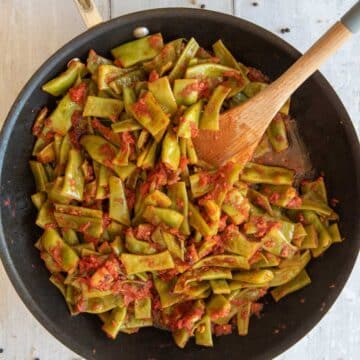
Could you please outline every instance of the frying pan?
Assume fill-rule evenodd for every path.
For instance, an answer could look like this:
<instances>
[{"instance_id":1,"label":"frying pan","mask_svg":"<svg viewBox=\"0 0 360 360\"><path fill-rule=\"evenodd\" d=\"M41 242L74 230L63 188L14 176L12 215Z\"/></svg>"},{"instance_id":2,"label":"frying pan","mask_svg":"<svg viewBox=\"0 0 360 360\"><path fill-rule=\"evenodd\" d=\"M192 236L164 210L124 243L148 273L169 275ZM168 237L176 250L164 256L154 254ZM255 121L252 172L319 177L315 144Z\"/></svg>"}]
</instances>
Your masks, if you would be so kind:
<instances>
[{"instance_id":1,"label":"frying pan","mask_svg":"<svg viewBox=\"0 0 360 360\"><path fill-rule=\"evenodd\" d=\"M147 26L152 33L161 32L167 41L179 37L189 38L193 35L203 47L208 47L220 37L241 62L259 68L274 80L299 57L300 53L281 39L259 27L241 19L211 11L177 8L139 12L120 17L94 27L72 40L45 62L29 81L14 102L0 136L0 250L2 260L9 277L18 293L28 308L45 328L67 346L87 359L209 359L232 358L239 356L244 359L266 359L273 358L295 343L314 327L334 302L348 279L360 247L360 147L355 131L347 113L333 89L320 73L313 75L292 97L292 115L296 117L299 130L310 154L311 161L318 174L323 171L330 198L335 197L340 201L337 210L341 218L340 229L346 240L342 243L332 246L323 257L311 262L308 269L312 281L311 285L275 304L270 298L264 299L267 303L261 319L251 319L248 337L240 337L235 334L217 338L213 349L201 348L190 342L184 350L178 349L173 343L170 333L151 328L142 329L139 333L131 336L120 335L116 341L109 340L100 330L100 320L93 316L82 315L71 319L62 297L48 279L49 275L33 245L41 233L35 226L36 212L31 203L30 196L35 190L28 164L34 139L31 133L31 127L37 112L43 105L54 106L54 100L40 89L41 85L63 70L70 59L74 57L86 58L89 49L93 48L101 54L109 55L109 50L119 44L131 40L134 27Z\"/></svg>"}]
</instances>

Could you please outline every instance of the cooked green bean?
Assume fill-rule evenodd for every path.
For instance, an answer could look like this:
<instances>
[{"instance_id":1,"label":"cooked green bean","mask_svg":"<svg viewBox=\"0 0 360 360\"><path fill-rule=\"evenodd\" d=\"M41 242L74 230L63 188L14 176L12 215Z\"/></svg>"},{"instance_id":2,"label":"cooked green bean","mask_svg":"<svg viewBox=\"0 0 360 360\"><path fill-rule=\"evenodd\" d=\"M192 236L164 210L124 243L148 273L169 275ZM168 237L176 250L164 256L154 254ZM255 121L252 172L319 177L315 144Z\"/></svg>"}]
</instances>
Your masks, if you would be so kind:
<instances>
[{"instance_id":1,"label":"cooked green bean","mask_svg":"<svg viewBox=\"0 0 360 360\"><path fill-rule=\"evenodd\" d=\"M197 345L213 347L213 337L231 333L233 325L237 325L238 335L248 334L250 316L261 308L261 298L268 292L277 300L311 283L305 268L310 260L323 254L330 246L343 240L338 227L339 216L330 206L323 176L313 180L299 180L299 174L294 170L287 149L289 145L287 123L291 103L290 98L274 118L256 149L253 159L242 168L237 162L230 162L218 168L199 160L194 143L201 129L217 131L221 113L246 101L268 86L268 79L255 69L247 67L238 61L221 40L212 45L213 52L202 49L193 37L190 41L180 38L164 44L162 34L155 34L112 48L113 59L108 59L90 49L86 65L73 60L66 71L44 84L43 90L57 98L53 109L43 107L36 117L32 132L36 139L30 162L36 190L31 199L38 212L35 223L43 230L35 245L51 275L50 280L64 296L71 315L86 313L97 314L103 322L102 329L113 340L120 333L133 334L143 327L153 325L171 330L175 343L182 349L193 336ZM288 168L273 164L287 164Z\"/></svg>"}]
</instances>

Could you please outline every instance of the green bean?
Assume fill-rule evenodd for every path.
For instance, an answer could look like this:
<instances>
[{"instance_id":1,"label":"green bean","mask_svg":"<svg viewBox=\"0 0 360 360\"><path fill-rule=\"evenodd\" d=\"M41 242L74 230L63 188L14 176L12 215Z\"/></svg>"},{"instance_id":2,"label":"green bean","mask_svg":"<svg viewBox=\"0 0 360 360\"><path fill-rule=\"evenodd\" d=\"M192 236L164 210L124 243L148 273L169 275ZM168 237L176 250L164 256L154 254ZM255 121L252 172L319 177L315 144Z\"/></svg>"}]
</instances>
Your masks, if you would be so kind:
<instances>
[{"instance_id":1,"label":"green bean","mask_svg":"<svg viewBox=\"0 0 360 360\"><path fill-rule=\"evenodd\" d=\"M176 171L178 169L180 161L180 148L176 134L171 130L169 129L166 134L163 140L162 147L161 155L161 159L165 166L172 170Z\"/></svg>"},{"instance_id":2,"label":"green bean","mask_svg":"<svg viewBox=\"0 0 360 360\"><path fill-rule=\"evenodd\" d=\"M84 207L77 206L71 205L58 204L54 204L55 208L55 212L56 211L60 213L64 213L73 215L78 216L95 218L102 219L104 213L100 210L92 209Z\"/></svg>"},{"instance_id":3,"label":"green bean","mask_svg":"<svg viewBox=\"0 0 360 360\"><path fill-rule=\"evenodd\" d=\"M183 261L184 261L185 253L185 245L183 240L181 239L176 239L175 236L168 232L164 231L162 231L162 236L165 244L170 253L174 258L178 258Z\"/></svg>"},{"instance_id":4,"label":"green bean","mask_svg":"<svg viewBox=\"0 0 360 360\"><path fill-rule=\"evenodd\" d=\"M125 225L130 225L130 217L126 198L123 183L120 178L114 176L110 176L109 181L109 188L110 192L109 201L109 216L113 219Z\"/></svg>"},{"instance_id":5,"label":"green bean","mask_svg":"<svg viewBox=\"0 0 360 360\"><path fill-rule=\"evenodd\" d=\"M127 311L127 307L115 307L111 312L109 316L102 326L102 328L109 337L115 339L119 333L120 329L124 322L126 315Z\"/></svg>"},{"instance_id":6,"label":"green bean","mask_svg":"<svg viewBox=\"0 0 360 360\"><path fill-rule=\"evenodd\" d=\"M88 235L95 238L100 238L103 232L103 228L102 219L96 219L98 218L79 216L73 215L56 212L54 212L54 216L58 225L61 227L65 227L70 228Z\"/></svg>"},{"instance_id":7,"label":"green bean","mask_svg":"<svg viewBox=\"0 0 360 360\"><path fill-rule=\"evenodd\" d=\"M251 302L245 302L244 304L240 305L240 306L237 313L237 323L238 333L240 336L244 336L248 334L249 321L251 313Z\"/></svg>"},{"instance_id":8,"label":"green bean","mask_svg":"<svg viewBox=\"0 0 360 360\"><path fill-rule=\"evenodd\" d=\"M289 145L285 123L282 116L279 114L277 114L272 121L269 126L267 130L267 132L268 138L273 148L276 152L280 152L283 151L289 147Z\"/></svg>"},{"instance_id":9,"label":"green bean","mask_svg":"<svg viewBox=\"0 0 360 360\"><path fill-rule=\"evenodd\" d=\"M152 317L151 312L151 298L142 298L144 299L135 300L134 307L135 318L138 319L148 319Z\"/></svg>"},{"instance_id":10,"label":"green bean","mask_svg":"<svg viewBox=\"0 0 360 360\"><path fill-rule=\"evenodd\" d=\"M183 221L184 217L183 215L176 211L171 209L166 209L153 206L146 206L144 211L142 215L144 219L151 223L155 225L163 224L174 228L179 229Z\"/></svg>"},{"instance_id":11,"label":"green bean","mask_svg":"<svg viewBox=\"0 0 360 360\"><path fill-rule=\"evenodd\" d=\"M197 345L207 346L208 347L212 347L213 345L211 327L211 320L210 316L206 315L198 322L195 332L195 341Z\"/></svg>"},{"instance_id":12,"label":"green bean","mask_svg":"<svg viewBox=\"0 0 360 360\"><path fill-rule=\"evenodd\" d=\"M214 43L212 47L214 52L215 56L219 58L221 63L222 64L229 67L234 68L238 70L242 70L241 69L238 62L237 61L231 53L226 47L222 41L221 39Z\"/></svg>"},{"instance_id":13,"label":"green bean","mask_svg":"<svg viewBox=\"0 0 360 360\"><path fill-rule=\"evenodd\" d=\"M50 143L46 145L43 149L38 152L37 151L36 157L39 162L43 164L47 164L55 161L55 155L54 142L50 142Z\"/></svg>"},{"instance_id":14,"label":"green bean","mask_svg":"<svg viewBox=\"0 0 360 360\"><path fill-rule=\"evenodd\" d=\"M268 153L272 151L271 145L269 141L268 137L265 132L265 134L264 135L258 144L254 152L253 157L255 159L263 156Z\"/></svg>"},{"instance_id":15,"label":"green bean","mask_svg":"<svg viewBox=\"0 0 360 360\"><path fill-rule=\"evenodd\" d=\"M187 109L185 111L183 115L180 119L179 126L178 125L177 135L182 138L190 139L192 137L196 136L196 132L198 128L199 124L200 116L202 110L203 104L202 100L194 104Z\"/></svg>"},{"instance_id":16,"label":"green bean","mask_svg":"<svg viewBox=\"0 0 360 360\"><path fill-rule=\"evenodd\" d=\"M319 245L322 248L328 246L331 242L331 237L328 231L325 226L324 226L315 212L311 211L304 211L303 214L305 221L309 224L313 224L316 230L318 235Z\"/></svg>"},{"instance_id":17,"label":"green bean","mask_svg":"<svg viewBox=\"0 0 360 360\"><path fill-rule=\"evenodd\" d=\"M155 71L161 76L166 72L173 68L178 58L182 51L183 41L184 39L180 38L170 42L164 46L159 54L157 55L150 61L143 63L144 68L149 72L153 70Z\"/></svg>"},{"instance_id":18,"label":"green bean","mask_svg":"<svg viewBox=\"0 0 360 360\"><path fill-rule=\"evenodd\" d=\"M236 269L249 269L249 264L247 260L242 256L238 255L213 255L204 258L194 264L193 268L195 269L207 266L215 266Z\"/></svg>"},{"instance_id":19,"label":"green bean","mask_svg":"<svg viewBox=\"0 0 360 360\"><path fill-rule=\"evenodd\" d=\"M230 312L231 308L231 305L227 298L222 295L218 294L213 294L215 295L212 295L209 301L206 306L206 313L210 318L211 320L215 320L219 318L227 316Z\"/></svg>"},{"instance_id":20,"label":"green bean","mask_svg":"<svg viewBox=\"0 0 360 360\"><path fill-rule=\"evenodd\" d=\"M43 236L42 234L41 242L43 249L50 254L56 263L58 263L62 270L66 272L70 272L74 271L79 261L79 258L75 251L71 247L65 243L56 230L50 228L45 230Z\"/></svg>"},{"instance_id":21,"label":"green bean","mask_svg":"<svg viewBox=\"0 0 360 360\"><path fill-rule=\"evenodd\" d=\"M126 74L122 75L109 83L109 87L118 95L122 93L124 87L134 86L133 85L140 81L145 80L146 74L144 70L140 68L141 69L134 69L133 71L125 73Z\"/></svg>"},{"instance_id":22,"label":"green bean","mask_svg":"<svg viewBox=\"0 0 360 360\"><path fill-rule=\"evenodd\" d=\"M154 285L156 290L159 295L161 303L162 309L163 309L167 308L184 300L186 296L183 294L179 294L175 293L172 291L174 286L175 286L176 278L173 279L169 281L165 281L160 278L161 277L154 276Z\"/></svg>"},{"instance_id":23,"label":"green bean","mask_svg":"<svg viewBox=\"0 0 360 360\"><path fill-rule=\"evenodd\" d=\"M216 280L210 280L210 285L214 294L229 294L231 290L230 289L226 280L222 279L218 279Z\"/></svg>"},{"instance_id":24,"label":"green bean","mask_svg":"<svg viewBox=\"0 0 360 360\"><path fill-rule=\"evenodd\" d=\"M205 106L204 111L200 119L199 126L200 129L213 130L219 130L219 116L222 104L225 99L230 92L229 88L222 85L218 85L215 89L210 98L208 103Z\"/></svg>"},{"instance_id":25,"label":"green bean","mask_svg":"<svg viewBox=\"0 0 360 360\"><path fill-rule=\"evenodd\" d=\"M38 213L36 220L36 225L44 229L50 226L52 226L56 224L56 222L53 213L53 209L50 201L46 200L41 207Z\"/></svg>"},{"instance_id":26,"label":"green bean","mask_svg":"<svg viewBox=\"0 0 360 360\"><path fill-rule=\"evenodd\" d=\"M131 253L135 254L139 254L148 255L156 253L156 249L152 246L152 244L146 241L142 241L137 239L136 238L130 228L126 233L125 238L125 246L127 250Z\"/></svg>"},{"instance_id":27,"label":"green bean","mask_svg":"<svg viewBox=\"0 0 360 360\"><path fill-rule=\"evenodd\" d=\"M154 190L154 191L147 195L145 199L144 200L144 205L159 206L157 207L167 208L171 206L172 205L172 201L169 196L158 190Z\"/></svg>"},{"instance_id":28,"label":"green bean","mask_svg":"<svg viewBox=\"0 0 360 360\"><path fill-rule=\"evenodd\" d=\"M122 67L127 68L140 62L146 61L151 59L158 55L163 47L163 42L162 35L159 33L152 35L136 40L123 44L111 50L112 55L113 55L121 66Z\"/></svg>"},{"instance_id":29,"label":"green bean","mask_svg":"<svg viewBox=\"0 0 360 360\"><path fill-rule=\"evenodd\" d=\"M45 192L41 191L42 192L38 192L32 195L31 194L31 199L33 203L37 210L41 210L40 209L46 200L47 198L47 196Z\"/></svg>"},{"instance_id":30,"label":"green bean","mask_svg":"<svg viewBox=\"0 0 360 360\"><path fill-rule=\"evenodd\" d=\"M133 119L131 118L130 118L112 124L112 129L115 133L119 133L124 132L133 131L142 129L142 126Z\"/></svg>"},{"instance_id":31,"label":"green bean","mask_svg":"<svg viewBox=\"0 0 360 360\"><path fill-rule=\"evenodd\" d=\"M149 90L153 95L164 111L165 113L173 115L177 110L177 106L174 95L171 89L170 84L168 77L163 77L151 82L150 81L148 86Z\"/></svg>"},{"instance_id":32,"label":"green bean","mask_svg":"<svg viewBox=\"0 0 360 360\"><path fill-rule=\"evenodd\" d=\"M59 152L59 158L55 169L55 173L58 175L62 175L64 174L69 155L70 150L72 146L71 143L69 134L66 134L63 138L61 144Z\"/></svg>"},{"instance_id":33,"label":"green bean","mask_svg":"<svg viewBox=\"0 0 360 360\"><path fill-rule=\"evenodd\" d=\"M165 251L163 252L151 255L138 255L123 253L120 256L121 260L125 267L126 271L128 275L150 271L156 271L170 269L174 268L175 265L169 251Z\"/></svg>"},{"instance_id":34,"label":"green bean","mask_svg":"<svg viewBox=\"0 0 360 360\"><path fill-rule=\"evenodd\" d=\"M63 94L74 84L78 77L84 74L85 65L79 61L71 61L66 71L61 74L55 78L51 80L42 86L42 90L54 96L59 96Z\"/></svg>"},{"instance_id":35,"label":"green bean","mask_svg":"<svg viewBox=\"0 0 360 360\"><path fill-rule=\"evenodd\" d=\"M189 106L194 104L198 101L200 94L200 87L198 79L176 79L174 82L173 92L176 100L177 105L184 105Z\"/></svg>"},{"instance_id":36,"label":"green bean","mask_svg":"<svg viewBox=\"0 0 360 360\"><path fill-rule=\"evenodd\" d=\"M275 286L279 286L284 284L288 282L297 276L305 267L311 258L310 252L307 249L302 255L295 256L291 259L282 262L281 267L277 269L272 270L274 275L274 277L269 284L271 287Z\"/></svg>"},{"instance_id":37,"label":"green bean","mask_svg":"<svg viewBox=\"0 0 360 360\"><path fill-rule=\"evenodd\" d=\"M301 190L304 195L310 192L311 193L312 192L316 194L320 199L323 203L327 204L328 200L326 188L325 184L324 179L323 177L319 177L319 178L313 181L303 181L301 184Z\"/></svg>"},{"instance_id":38,"label":"green bean","mask_svg":"<svg viewBox=\"0 0 360 360\"><path fill-rule=\"evenodd\" d=\"M179 348L183 349L187 343L191 336L190 332L186 329L181 329L173 331L172 332L172 336L175 343Z\"/></svg>"},{"instance_id":39,"label":"green bean","mask_svg":"<svg viewBox=\"0 0 360 360\"><path fill-rule=\"evenodd\" d=\"M68 228L70 229L63 229L62 232L62 236L64 240L67 244L71 246L79 244L79 239L76 232L72 229Z\"/></svg>"},{"instance_id":40,"label":"green bean","mask_svg":"<svg viewBox=\"0 0 360 360\"><path fill-rule=\"evenodd\" d=\"M48 183L48 179L43 165L39 162L30 160L29 162L32 173L34 177L37 192L46 191L46 184Z\"/></svg>"},{"instance_id":41,"label":"green bean","mask_svg":"<svg viewBox=\"0 0 360 360\"><path fill-rule=\"evenodd\" d=\"M193 197L196 198L200 197L206 194L214 188L214 184L211 181L211 176L214 174L207 172L199 172L190 176L189 179L191 188L191 192Z\"/></svg>"},{"instance_id":42,"label":"green bean","mask_svg":"<svg viewBox=\"0 0 360 360\"><path fill-rule=\"evenodd\" d=\"M258 206L265 210L268 214L272 216L273 214L273 210L271 205L270 204L268 197L257 191L255 189L249 188L247 194L247 198L250 200L253 205Z\"/></svg>"},{"instance_id":43,"label":"green bean","mask_svg":"<svg viewBox=\"0 0 360 360\"><path fill-rule=\"evenodd\" d=\"M190 235L190 230L188 217L189 211L189 204L186 186L185 182L178 182L173 184L168 187L168 195L171 200L172 204L171 205L173 209L181 213L184 217L183 221L180 227L180 232L185 235Z\"/></svg>"},{"instance_id":44,"label":"green bean","mask_svg":"<svg viewBox=\"0 0 360 360\"><path fill-rule=\"evenodd\" d=\"M223 212L227 214L231 219L233 223L238 225L246 221L249 215L250 207L249 202L241 193L241 192L236 189L233 189L228 192L224 201L222 207Z\"/></svg>"},{"instance_id":45,"label":"green bean","mask_svg":"<svg viewBox=\"0 0 360 360\"><path fill-rule=\"evenodd\" d=\"M190 164L195 165L193 164L198 164L198 157L193 143L191 139L186 139L186 145L187 155L189 163Z\"/></svg>"},{"instance_id":46,"label":"green bean","mask_svg":"<svg viewBox=\"0 0 360 360\"><path fill-rule=\"evenodd\" d=\"M199 48L199 45L194 38L191 38L186 45L186 46L177 60L174 66L169 75L169 78L170 82L174 82L174 80L178 78L182 78L185 72L187 66L189 62L195 55Z\"/></svg>"},{"instance_id":47,"label":"green bean","mask_svg":"<svg viewBox=\"0 0 360 360\"><path fill-rule=\"evenodd\" d=\"M212 235L211 234L211 230L209 225L208 225L203 217L197 207L196 207L190 203L189 204L189 224L198 231L201 235L206 236Z\"/></svg>"},{"instance_id":48,"label":"green bean","mask_svg":"<svg viewBox=\"0 0 360 360\"><path fill-rule=\"evenodd\" d=\"M168 117L164 112L159 104L154 97L151 92L146 92L138 101L130 106L131 111L136 120L152 134L157 142L161 140L167 128L170 121Z\"/></svg>"},{"instance_id":49,"label":"green bean","mask_svg":"<svg viewBox=\"0 0 360 360\"><path fill-rule=\"evenodd\" d=\"M71 119L74 112L78 110L80 111L83 108L79 104L71 100L69 93L67 93L60 101L54 111L50 115L50 121L48 122L50 130L61 135L65 135L70 129L72 125Z\"/></svg>"},{"instance_id":50,"label":"green bean","mask_svg":"<svg viewBox=\"0 0 360 360\"><path fill-rule=\"evenodd\" d=\"M190 284L196 281L214 280L219 279L231 279L232 277L231 271L227 269L223 269L214 267L209 267L205 269L199 269L189 270L179 276L175 285L174 289L174 293L186 293Z\"/></svg>"},{"instance_id":51,"label":"green bean","mask_svg":"<svg viewBox=\"0 0 360 360\"><path fill-rule=\"evenodd\" d=\"M254 270L241 272L233 274L233 280L239 281L247 283L260 285L265 284L266 284L272 280L274 276L271 270L263 269L265 270Z\"/></svg>"},{"instance_id":52,"label":"green bean","mask_svg":"<svg viewBox=\"0 0 360 360\"><path fill-rule=\"evenodd\" d=\"M298 275L288 282L287 283L277 287L271 291L271 294L276 302L277 302L282 298L289 294L298 290L310 284L311 280L306 271L307 270L302 270Z\"/></svg>"},{"instance_id":53,"label":"green bean","mask_svg":"<svg viewBox=\"0 0 360 360\"><path fill-rule=\"evenodd\" d=\"M88 70L92 75L96 74L98 70L100 65L104 64L109 65L107 64L112 64L112 61L106 58L99 55L92 49L89 52L87 60L87 65L86 65Z\"/></svg>"},{"instance_id":54,"label":"green bean","mask_svg":"<svg viewBox=\"0 0 360 360\"><path fill-rule=\"evenodd\" d=\"M229 230L225 233L224 240L224 249L228 252L235 254L240 255L249 260L256 252L260 248L261 244L258 242L253 241L249 241L244 234L240 232L235 226L233 229Z\"/></svg>"},{"instance_id":55,"label":"green bean","mask_svg":"<svg viewBox=\"0 0 360 360\"><path fill-rule=\"evenodd\" d=\"M81 152L72 148L69 153L69 156L65 172L63 187L61 193L63 196L80 201L83 199L84 187L84 181L85 181L83 173L81 169L82 159Z\"/></svg>"},{"instance_id":56,"label":"green bean","mask_svg":"<svg viewBox=\"0 0 360 360\"><path fill-rule=\"evenodd\" d=\"M303 249L314 249L318 247L318 235L315 227L313 224L305 225L306 235L301 244L300 248Z\"/></svg>"},{"instance_id":57,"label":"green bean","mask_svg":"<svg viewBox=\"0 0 360 360\"><path fill-rule=\"evenodd\" d=\"M107 99L99 97L92 96L88 96L84 107L83 116L92 116L97 117L108 118L113 121L117 120L124 106L122 101L115 99Z\"/></svg>"},{"instance_id":58,"label":"green bean","mask_svg":"<svg viewBox=\"0 0 360 360\"><path fill-rule=\"evenodd\" d=\"M294 177L294 171L284 168L272 166L268 166L249 162L245 166L242 174L241 175L241 180L251 183L269 184L278 185L291 185L293 181Z\"/></svg>"},{"instance_id":59,"label":"green bean","mask_svg":"<svg viewBox=\"0 0 360 360\"><path fill-rule=\"evenodd\" d=\"M52 284L56 286L64 297L65 297L65 293L66 289L64 283L64 277L60 274L52 274L49 279Z\"/></svg>"}]
</instances>

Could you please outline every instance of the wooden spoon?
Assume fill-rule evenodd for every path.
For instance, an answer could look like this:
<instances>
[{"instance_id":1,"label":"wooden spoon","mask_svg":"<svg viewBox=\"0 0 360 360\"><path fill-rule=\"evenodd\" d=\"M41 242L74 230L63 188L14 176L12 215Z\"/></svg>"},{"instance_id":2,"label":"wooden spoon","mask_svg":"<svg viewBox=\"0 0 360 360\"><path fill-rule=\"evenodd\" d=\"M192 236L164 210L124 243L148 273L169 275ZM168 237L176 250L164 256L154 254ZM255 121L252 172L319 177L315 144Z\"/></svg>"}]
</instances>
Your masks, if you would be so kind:
<instances>
[{"instance_id":1,"label":"wooden spoon","mask_svg":"<svg viewBox=\"0 0 360 360\"><path fill-rule=\"evenodd\" d=\"M250 160L256 147L273 118L293 92L318 69L320 65L336 51L354 33L360 29L360 0L336 23L302 56L282 75L257 95L238 106L220 115L220 131L199 130L199 136L193 139L198 154L201 159L211 164L219 166L230 160L235 161L243 165Z\"/></svg>"}]
</instances>

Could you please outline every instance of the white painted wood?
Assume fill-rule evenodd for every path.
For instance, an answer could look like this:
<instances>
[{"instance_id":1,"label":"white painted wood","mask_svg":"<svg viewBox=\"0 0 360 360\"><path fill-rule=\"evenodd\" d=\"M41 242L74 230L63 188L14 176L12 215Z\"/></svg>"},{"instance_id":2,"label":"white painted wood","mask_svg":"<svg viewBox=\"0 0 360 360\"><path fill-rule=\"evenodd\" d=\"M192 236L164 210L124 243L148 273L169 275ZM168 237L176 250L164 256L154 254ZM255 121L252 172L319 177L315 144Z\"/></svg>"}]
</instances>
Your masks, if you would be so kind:
<instances>
[{"instance_id":1,"label":"white painted wood","mask_svg":"<svg viewBox=\"0 0 360 360\"><path fill-rule=\"evenodd\" d=\"M233 14L233 0L161 0L132 0L128 1L118 0L111 0L112 8L112 17L114 17L128 13L147 9L165 7L183 7L200 8L201 4L205 5L206 9L222 12L226 13Z\"/></svg>"},{"instance_id":2,"label":"white painted wood","mask_svg":"<svg viewBox=\"0 0 360 360\"><path fill-rule=\"evenodd\" d=\"M2 53L0 64L1 83L0 88L0 126L10 106L21 87L41 63L59 47L85 29L80 17L76 12L72 0L0 0L0 46ZM198 0L195 5L189 0L95 0L104 19L115 16L152 7L177 6L199 7L203 3L210 9L229 13L233 12L233 2L236 15L254 22L281 36L299 49L303 51L355 1L353 0L239 0L232 1L212 0ZM332 309L311 333L283 355L279 356L277 360L356 360L360 358L360 261L358 261L353 273L342 294ZM67 349L43 329L24 306L15 292L0 263L0 348L4 348L4 353L0 354L0 360L31 360L37 357L48 360L80 360L78 356ZM349 43L321 69L324 74L339 94L359 131L360 93L360 82L358 78L360 67L359 36ZM284 27L290 27L290 33L282 34L278 31ZM259 6L253 7L251 2L258 2Z\"/></svg>"}]
</instances>

